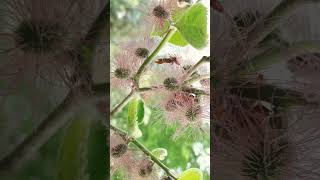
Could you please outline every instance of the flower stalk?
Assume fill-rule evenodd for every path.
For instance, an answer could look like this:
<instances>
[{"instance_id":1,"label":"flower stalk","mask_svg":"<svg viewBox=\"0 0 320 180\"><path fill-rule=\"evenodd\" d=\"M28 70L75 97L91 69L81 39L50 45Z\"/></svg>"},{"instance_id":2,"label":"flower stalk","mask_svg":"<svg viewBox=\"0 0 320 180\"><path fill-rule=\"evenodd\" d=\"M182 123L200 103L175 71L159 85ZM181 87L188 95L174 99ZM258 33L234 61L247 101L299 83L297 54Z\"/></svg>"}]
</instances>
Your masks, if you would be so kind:
<instances>
[{"instance_id":1,"label":"flower stalk","mask_svg":"<svg viewBox=\"0 0 320 180\"><path fill-rule=\"evenodd\" d=\"M177 177L172 173L168 167L164 164L156 157L152 154L150 150L149 150L140 142L134 138L130 137L130 142L131 142L137 146L146 156L150 157L153 162L157 164L160 168L164 170L167 174L168 175L174 179L177 179ZM110 128L114 131L121 135L121 136L128 137L128 134L124 131L112 125L110 125Z\"/></svg>"},{"instance_id":2,"label":"flower stalk","mask_svg":"<svg viewBox=\"0 0 320 180\"><path fill-rule=\"evenodd\" d=\"M154 59L159 52L170 39L177 29L175 27L171 26L166 34L160 43L155 50L151 53L140 67L134 77L134 81L136 88L139 88L139 81L142 74L146 68L149 63ZM113 117L116 113L120 112L123 107L127 104L136 92L135 90L132 90L129 95L122 100L110 113L110 117Z\"/></svg>"},{"instance_id":3,"label":"flower stalk","mask_svg":"<svg viewBox=\"0 0 320 180\"><path fill-rule=\"evenodd\" d=\"M166 34L158 46L143 63L138 70L135 76L134 77L134 81L137 87L139 88L139 81L142 74L145 70L150 62L154 59L159 52L170 39L172 36L177 30L177 28L173 26L171 26Z\"/></svg>"}]
</instances>

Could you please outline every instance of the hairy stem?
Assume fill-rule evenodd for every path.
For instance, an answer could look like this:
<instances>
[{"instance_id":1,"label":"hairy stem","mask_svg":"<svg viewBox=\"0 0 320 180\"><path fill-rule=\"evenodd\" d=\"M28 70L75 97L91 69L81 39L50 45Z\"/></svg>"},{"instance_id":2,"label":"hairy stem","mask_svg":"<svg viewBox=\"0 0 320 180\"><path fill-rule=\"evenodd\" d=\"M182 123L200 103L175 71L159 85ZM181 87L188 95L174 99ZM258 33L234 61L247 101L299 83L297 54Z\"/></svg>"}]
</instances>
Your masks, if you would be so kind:
<instances>
[{"instance_id":1,"label":"hairy stem","mask_svg":"<svg viewBox=\"0 0 320 180\"><path fill-rule=\"evenodd\" d=\"M176 27L172 26L171 26L166 34L158 46L152 53L144 62L140 67L137 72L135 76L134 75L134 80L137 86L139 87L139 81L142 74L146 68L149 63L154 59L159 52L170 39L172 36L176 31L177 30Z\"/></svg>"},{"instance_id":2,"label":"hairy stem","mask_svg":"<svg viewBox=\"0 0 320 180\"><path fill-rule=\"evenodd\" d=\"M171 176L173 179L177 179L177 177L172 173L168 167L164 164L156 157L152 154L150 150L149 150L140 142L134 138L130 138L130 142L131 142L137 146L144 154L151 158L151 160L155 163L167 173L167 175ZM124 131L112 125L110 125L110 128L118 133L123 136L128 137L128 134Z\"/></svg>"}]
</instances>

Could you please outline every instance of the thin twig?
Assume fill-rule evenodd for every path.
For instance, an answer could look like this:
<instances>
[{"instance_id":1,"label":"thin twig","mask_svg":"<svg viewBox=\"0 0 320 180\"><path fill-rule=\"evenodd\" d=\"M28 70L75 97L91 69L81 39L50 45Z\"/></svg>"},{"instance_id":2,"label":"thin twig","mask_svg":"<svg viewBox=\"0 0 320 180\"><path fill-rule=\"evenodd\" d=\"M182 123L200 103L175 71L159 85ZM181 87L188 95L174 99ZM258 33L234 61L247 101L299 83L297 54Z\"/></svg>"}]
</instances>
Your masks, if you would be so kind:
<instances>
[{"instance_id":1,"label":"thin twig","mask_svg":"<svg viewBox=\"0 0 320 180\"><path fill-rule=\"evenodd\" d=\"M155 163L167 173L167 175L171 176L173 179L177 179L177 177L172 173L168 167L164 164L156 157L152 154L150 150L149 150L140 142L134 138L131 138L130 136L130 142L131 142L137 146L144 154L151 158L151 160ZM110 128L116 132L123 136L128 137L128 134L123 130L116 127L112 125L110 125Z\"/></svg>"},{"instance_id":2,"label":"thin twig","mask_svg":"<svg viewBox=\"0 0 320 180\"><path fill-rule=\"evenodd\" d=\"M184 76L186 78L188 77L193 73L204 63L210 62L210 57L207 56L203 56L195 65L190 68Z\"/></svg>"},{"instance_id":3,"label":"thin twig","mask_svg":"<svg viewBox=\"0 0 320 180\"><path fill-rule=\"evenodd\" d=\"M132 91L116 106L110 113L110 118L111 118L121 110L131 99L135 93L136 92Z\"/></svg>"},{"instance_id":4,"label":"thin twig","mask_svg":"<svg viewBox=\"0 0 320 180\"><path fill-rule=\"evenodd\" d=\"M133 78L137 88L139 88L139 81L142 74L147 66L154 58L164 46L170 39L177 29L174 27L170 27L167 33L156 49L151 53L140 67L134 77L135 78ZM111 111L110 116L111 117L112 117L117 113L127 104L134 94L134 90L132 90L129 95L125 98Z\"/></svg>"},{"instance_id":5,"label":"thin twig","mask_svg":"<svg viewBox=\"0 0 320 180\"><path fill-rule=\"evenodd\" d=\"M205 74L203 75L199 75L195 77L193 77L187 80L182 84L184 85L188 85L201 80L205 79L209 79L210 78L210 74Z\"/></svg>"},{"instance_id":6,"label":"thin twig","mask_svg":"<svg viewBox=\"0 0 320 180\"><path fill-rule=\"evenodd\" d=\"M159 52L170 39L175 32L176 32L177 28L173 26L171 26L166 34L158 46L152 53L144 62L140 67L137 72L135 76L134 75L134 80L137 86L139 87L139 81L142 74L146 68L149 63L154 59Z\"/></svg>"}]
</instances>

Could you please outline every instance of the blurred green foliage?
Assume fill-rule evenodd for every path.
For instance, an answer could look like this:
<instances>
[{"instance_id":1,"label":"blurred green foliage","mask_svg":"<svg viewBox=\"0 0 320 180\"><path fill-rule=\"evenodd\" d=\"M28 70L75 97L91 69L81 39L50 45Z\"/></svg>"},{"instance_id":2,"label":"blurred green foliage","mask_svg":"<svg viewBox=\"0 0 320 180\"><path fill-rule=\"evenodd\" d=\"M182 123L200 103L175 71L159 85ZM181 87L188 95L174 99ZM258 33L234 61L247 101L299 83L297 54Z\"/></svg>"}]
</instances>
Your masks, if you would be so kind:
<instances>
[{"instance_id":1,"label":"blurred green foliage","mask_svg":"<svg viewBox=\"0 0 320 180\"><path fill-rule=\"evenodd\" d=\"M139 4L142 4L146 2L146 0L113 0L111 1L110 10L110 15L111 41L115 41L113 40L119 41L119 38L123 37L123 35L129 33L131 34L139 31L133 27L137 27L137 24L141 23L141 17L143 13L140 11L138 9Z\"/></svg>"}]
</instances>

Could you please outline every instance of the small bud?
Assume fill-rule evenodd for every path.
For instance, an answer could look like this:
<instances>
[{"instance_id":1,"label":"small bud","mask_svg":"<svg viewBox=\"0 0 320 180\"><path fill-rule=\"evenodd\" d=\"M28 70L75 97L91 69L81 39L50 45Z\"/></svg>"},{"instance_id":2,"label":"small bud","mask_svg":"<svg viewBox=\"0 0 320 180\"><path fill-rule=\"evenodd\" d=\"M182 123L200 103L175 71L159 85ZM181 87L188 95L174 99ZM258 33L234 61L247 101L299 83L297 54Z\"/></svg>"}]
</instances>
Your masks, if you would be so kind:
<instances>
[{"instance_id":1,"label":"small bud","mask_svg":"<svg viewBox=\"0 0 320 180\"><path fill-rule=\"evenodd\" d=\"M178 82L176 78L170 77L171 78L166 78L163 83L165 88L168 90L173 91L171 90L176 90L178 87Z\"/></svg>"},{"instance_id":2,"label":"small bud","mask_svg":"<svg viewBox=\"0 0 320 180\"><path fill-rule=\"evenodd\" d=\"M169 12L167 12L165 8L160 5L156 6L153 10L153 15L158 18L163 19L168 19L169 17Z\"/></svg>"},{"instance_id":3,"label":"small bud","mask_svg":"<svg viewBox=\"0 0 320 180\"><path fill-rule=\"evenodd\" d=\"M111 151L111 155L114 157L118 158L125 154L126 153L128 148L126 144L119 144L117 145L113 147L112 147Z\"/></svg>"},{"instance_id":4,"label":"small bud","mask_svg":"<svg viewBox=\"0 0 320 180\"><path fill-rule=\"evenodd\" d=\"M152 149L152 154L160 160L164 160L165 158L168 154L166 149L162 148L157 148L153 150Z\"/></svg>"},{"instance_id":5,"label":"small bud","mask_svg":"<svg viewBox=\"0 0 320 180\"><path fill-rule=\"evenodd\" d=\"M135 54L137 57L146 58L149 56L149 50L145 48L137 48L135 52Z\"/></svg>"},{"instance_id":6,"label":"small bud","mask_svg":"<svg viewBox=\"0 0 320 180\"><path fill-rule=\"evenodd\" d=\"M128 78L130 74L130 70L125 68L117 68L115 71L115 77L120 79L124 79Z\"/></svg>"}]
</instances>

